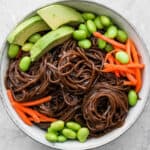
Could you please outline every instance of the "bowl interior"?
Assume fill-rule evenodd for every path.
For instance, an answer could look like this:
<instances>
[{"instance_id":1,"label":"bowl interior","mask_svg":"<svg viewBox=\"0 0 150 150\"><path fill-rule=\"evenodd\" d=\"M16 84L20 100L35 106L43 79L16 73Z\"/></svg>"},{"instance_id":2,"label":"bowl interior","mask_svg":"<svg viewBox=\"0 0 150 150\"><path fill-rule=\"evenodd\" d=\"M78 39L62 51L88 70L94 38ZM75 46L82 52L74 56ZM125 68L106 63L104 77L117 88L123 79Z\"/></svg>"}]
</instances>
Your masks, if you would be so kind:
<instances>
[{"instance_id":1,"label":"bowl interior","mask_svg":"<svg viewBox=\"0 0 150 150\"><path fill-rule=\"evenodd\" d=\"M78 10L85 11L89 11L93 12L97 14L102 14L110 16L120 27L126 30L128 34L134 41L135 42L140 54L142 55L142 58L143 62L146 66L143 72L143 86L139 94L140 99L137 104L136 106L131 109L130 110L125 122L125 124L120 128L116 129L113 131L99 138L93 138L84 143L80 143L75 141L70 141L63 143L51 143L46 141L44 137L45 131L42 130L35 126L32 127L26 126L18 116L12 107L7 97L6 90L4 82L6 72L8 63L7 52L7 43L5 42L2 49L3 50L0 56L1 57L0 62L1 60L0 67L0 87L3 99L3 101L4 105L13 121L14 121L16 125L28 135L37 141L45 145L56 148L69 150L71 145L71 149L83 149L92 148L103 145L113 140L118 137L126 131L136 120L139 116L143 109L147 99L150 87L149 77L150 71L150 67L146 67L150 65L150 61L148 52L143 42L135 31L133 27L123 18L118 14L112 10L100 4L92 2L82 1L61 1L62 4L68 5L78 9ZM33 12L28 15L28 16L32 15Z\"/></svg>"}]
</instances>

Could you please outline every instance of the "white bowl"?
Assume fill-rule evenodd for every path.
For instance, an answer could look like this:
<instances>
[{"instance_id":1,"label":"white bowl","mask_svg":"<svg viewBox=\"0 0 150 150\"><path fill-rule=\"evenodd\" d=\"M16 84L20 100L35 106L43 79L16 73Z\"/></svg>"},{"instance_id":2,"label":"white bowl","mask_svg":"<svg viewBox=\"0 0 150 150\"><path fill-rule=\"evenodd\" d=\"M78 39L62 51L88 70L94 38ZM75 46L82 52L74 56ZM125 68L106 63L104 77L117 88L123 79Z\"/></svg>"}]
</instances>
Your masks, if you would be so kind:
<instances>
[{"instance_id":1,"label":"white bowl","mask_svg":"<svg viewBox=\"0 0 150 150\"><path fill-rule=\"evenodd\" d=\"M141 90L139 94L140 99L141 98L138 102L136 106L131 109L130 110L125 122L125 124L121 127L112 131L112 132L108 133L105 135L99 138L93 138L88 140L84 143L82 143L75 141L70 141L63 143L51 143L47 141L44 137L45 131L44 131L39 128L35 126L30 127L25 124L24 123L18 116L15 111L12 107L8 99L4 82L8 61L7 54L7 44L6 39L1 49L2 51L0 55L1 59L0 60L0 91L2 96L2 100L5 107L10 117L17 126L24 132L29 136L40 143L41 143L49 147L51 147L59 149L63 149L67 150L68 149L76 150L80 149L90 149L96 147L101 146L115 139L125 132L128 128L132 126L133 124L140 115L146 103L150 89L149 75L150 73L150 59L148 51L145 46L142 39L139 36L132 25L124 18L113 10L105 6L100 4L101 3L97 1L96 3L88 1L61 1L62 4L65 4L73 7L83 11L89 11L94 12L97 14L102 14L110 16L117 24L128 32L129 37L131 37L134 41L135 42L138 49L142 56L143 60L143 62L146 66L143 72L143 85ZM35 11L31 13L28 16L32 15ZM18 22L16 22L17 26ZM52 2L49 3L52 4Z\"/></svg>"}]
</instances>

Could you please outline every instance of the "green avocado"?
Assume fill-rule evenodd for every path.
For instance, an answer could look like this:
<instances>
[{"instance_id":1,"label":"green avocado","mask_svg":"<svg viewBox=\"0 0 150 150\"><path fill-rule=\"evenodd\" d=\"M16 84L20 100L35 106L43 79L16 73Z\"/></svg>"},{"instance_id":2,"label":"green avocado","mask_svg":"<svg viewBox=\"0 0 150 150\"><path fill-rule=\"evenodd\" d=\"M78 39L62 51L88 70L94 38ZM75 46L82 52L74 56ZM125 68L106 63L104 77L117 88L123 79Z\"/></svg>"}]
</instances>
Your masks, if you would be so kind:
<instances>
[{"instance_id":1,"label":"green avocado","mask_svg":"<svg viewBox=\"0 0 150 150\"><path fill-rule=\"evenodd\" d=\"M70 7L62 5L56 4L55 5L51 5L43 8L37 11L37 12L41 17L49 26L52 30L54 30L61 26L65 24L78 24L84 22L84 21L81 14L74 9Z\"/></svg>"},{"instance_id":2,"label":"green avocado","mask_svg":"<svg viewBox=\"0 0 150 150\"><path fill-rule=\"evenodd\" d=\"M40 39L35 43L30 51L31 60L34 61L36 61L38 59L44 54L48 51L55 47L56 46L61 44L68 39L69 39L74 31L74 29L72 27L68 26L63 26L53 31L51 31L46 34Z\"/></svg>"},{"instance_id":3,"label":"green avocado","mask_svg":"<svg viewBox=\"0 0 150 150\"><path fill-rule=\"evenodd\" d=\"M40 16L34 16L24 21L17 26L9 35L7 39L9 43L17 44L22 46L29 37L33 34L37 32L48 30L50 30L50 29L46 23L44 22Z\"/></svg>"}]
</instances>

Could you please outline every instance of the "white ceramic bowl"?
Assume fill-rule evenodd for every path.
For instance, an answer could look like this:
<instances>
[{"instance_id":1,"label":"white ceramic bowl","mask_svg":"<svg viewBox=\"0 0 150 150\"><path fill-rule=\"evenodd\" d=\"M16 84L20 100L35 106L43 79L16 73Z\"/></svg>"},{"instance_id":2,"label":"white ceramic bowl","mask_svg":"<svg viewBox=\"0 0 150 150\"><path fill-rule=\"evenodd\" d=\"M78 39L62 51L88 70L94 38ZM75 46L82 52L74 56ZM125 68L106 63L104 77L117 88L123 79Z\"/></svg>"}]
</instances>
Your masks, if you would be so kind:
<instances>
[{"instance_id":1,"label":"white ceramic bowl","mask_svg":"<svg viewBox=\"0 0 150 150\"><path fill-rule=\"evenodd\" d=\"M147 101L150 88L149 76L150 72L150 58L147 50L142 40L137 33L131 24L129 24L127 20L113 10L108 8L107 7L102 5L97 0L97 3L86 1L61 1L61 3L68 5L83 11L89 11L93 12L97 14L102 14L110 16L117 24L128 32L129 37L131 37L134 41L135 42L138 49L142 56L143 60L143 62L146 66L143 72L143 85L138 97L142 98L138 102L136 106L131 109L130 110L125 122L125 124L120 128L116 129L109 133L99 138L93 138L88 140L84 143L80 143L76 141L70 141L63 143L51 143L45 140L44 136L45 132L36 126L30 127L23 123L21 119L18 116L15 111L12 107L8 99L5 88L4 81L6 71L8 62L7 53L7 42L5 41L3 46L1 49L2 51L0 55L0 90L2 97L3 104L9 115L16 125L29 136L35 140L47 146L59 149L66 149L64 150L70 149L74 150L73 149L77 150L82 149L90 149L96 147L101 146L115 139L125 132L128 128L132 126L141 113ZM35 11L29 14L28 15L28 16L32 15ZM16 22L17 26L18 22ZM52 4L51 1L50 4Z\"/></svg>"}]
</instances>

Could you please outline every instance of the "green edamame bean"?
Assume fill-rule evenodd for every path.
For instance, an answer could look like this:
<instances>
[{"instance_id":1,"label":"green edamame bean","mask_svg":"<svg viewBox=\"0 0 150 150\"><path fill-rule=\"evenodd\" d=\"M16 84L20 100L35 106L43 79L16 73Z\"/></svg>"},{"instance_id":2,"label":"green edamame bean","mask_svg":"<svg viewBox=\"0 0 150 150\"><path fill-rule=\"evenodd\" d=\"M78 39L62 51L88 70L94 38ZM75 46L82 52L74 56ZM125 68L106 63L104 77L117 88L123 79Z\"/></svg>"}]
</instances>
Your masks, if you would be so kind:
<instances>
[{"instance_id":1,"label":"green edamame bean","mask_svg":"<svg viewBox=\"0 0 150 150\"><path fill-rule=\"evenodd\" d=\"M31 58L28 56L24 56L20 61L19 66L20 70L24 72L28 71L29 68L31 64Z\"/></svg>"},{"instance_id":2,"label":"green edamame bean","mask_svg":"<svg viewBox=\"0 0 150 150\"><path fill-rule=\"evenodd\" d=\"M81 40L86 39L87 35L86 31L84 30L77 30L73 32L73 38L77 40Z\"/></svg>"},{"instance_id":3,"label":"green edamame bean","mask_svg":"<svg viewBox=\"0 0 150 150\"><path fill-rule=\"evenodd\" d=\"M15 58L18 54L19 50L19 46L14 44L11 44L9 47L8 52L9 53L7 53L9 58Z\"/></svg>"},{"instance_id":4,"label":"green edamame bean","mask_svg":"<svg viewBox=\"0 0 150 150\"><path fill-rule=\"evenodd\" d=\"M64 121L60 120L59 120L57 121L56 121L52 123L51 124L50 128L55 131L59 131L63 129L64 127Z\"/></svg>"},{"instance_id":5,"label":"green edamame bean","mask_svg":"<svg viewBox=\"0 0 150 150\"><path fill-rule=\"evenodd\" d=\"M79 131L77 133L77 137L80 142L85 142L86 141L89 134L89 132L88 128L84 128L86 127L79 129Z\"/></svg>"},{"instance_id":6,"label":"green edamame bean","mask_svg":"<svg viewBox=\"0 0 150 150\"><path fill-rule=\"evenodd\" d=\"M123 64L127 64L129 61L129 56L126 52L122 51L120 51L115 54L115 58L121 63Z\"/></svg>"},{"instance_id":7,"label":"green edamame bean","mask_svg":"<svg viewBox=\"0 0 150 150\"><path fill-rule=\"evenodd\" d=\"M110 38L114 38L118 35L117 34L118 31L116 26L112 25L113 26L108 27L107 32L107 36Z\"/></svg>"},{"instance_id":8,"label":"green edamame bean","mask_svg":"<svg viewBox=\"0 0 150 150\"><path fill-rule=\"evenodd\" d=\"M41 37L42 36L38 33L33 34L31 37L30 37L28 41L32 43L36 43Z\"/></svg>"},{"instance_id":9,"label":"green edamame bean","mask_svg":"<svg viewBox=\"0 0 150 150\"><path fill-rule=\"evenodd\" d=\"M125 43L128 38L128 36L126 32L122 30L118 30L118 32L116 38L119 42Z\"/></svg>"},{"instance_id":10,"label":"green edamame bean","mask_svg":"<svg viewBox=\"0 0 150 150\"><path fill-rule=\"evenodd\" d=\"M99 39L98 39L97 43L98 41L97 45L98 43L98 48L103 49L106 47L106 41Z\"/></svg>"},{"instance_id":11,"label":"green edamame bean","mask_svg":"<svg viewBox=\"0 0 150 150\"><path fill-rule=\"evenodd\" d=\"M79 26L79 30L84 30L86 33L87 37L90 37L91 35L88 30L86 25L84 24L80 24Z\"/></svg>"},{"instance_id":12,"label":"green edamame bean","mask_svg":"<svg viewBox=\"0 0 150 150\"><path fill-rule=\"evenodd\" d=\"M130 106L135 106L137 102L138 97L135 91L134 90L130 90L128 94L128 101Z\"/></svg>"},{"instance_id":13,"label":"green edamame bean","mask_svg":"<svg viewBox=\"0 0 150 150\"><path fill-rule=\"evenodd\" d=\"M112 45L107 43L105 47L105 51L110 52L112 49L113 51L113 49Z\"/></svg>"},{"instance_id":14,"label":"green edamame bean","mask_svg":"<svg viewBox=\"0 0 150 150\"><path fill-rule=\"evenodd\" d=\"M102 25L107 27L111 25L111 21L109 17L107 16L100 16L100 20L102 24Z\"/></svg>"},{"instance_id":15,"label":"green edamame bean","mask_svg":"<svg viewBox=\"0 0 150 150\"><path fill-rule=\"evenodd\" d=\"M66 125L69 129L71 129L75 131L77 131L81 128L80 124L76 123L77 122L69 121L71 122L67 122Z\"/></svg>"},{"instance_id":16,"label":"green edamame bean","mask_svg":"<svg viewBox=\"0 0 150 150\"><path fill-rule=\"evenodd\" d=\"M32 43L25 43L22 47L22 51L26 52L30 51L33 45Z\"/></svg>"},{"instance_id":17,"label":"green edamame bean","mask_svg":"<svg viewBox=\"0 0 150 150\"><path fill-rule=\"evenodd\" d=\"M45 136L46 139L51 142L57 142L58 138L58 136L54 133L50 132L52 133L47 133Z\"/></svg>"},{"instance_id":18,"label":"green edamame bean","mask_svg":"<svg viewBox=\"0 0 150 150\"><path fill-rule=\"evenodd\" d=\"M91 46L92 45L90 40L86 39L82 40L78 42L78 46L85 49L89 49Z\"/></svg>"},{"instance_id":19,"label":"green edamame bean","mask_svg":"<svg viewBox=\"0 0 150 150\"><path fill-rule=\"evenodd\" d=\"M48 129L48 133L52 133L51 132L56 134L57 135L58 135L57 131L53 130L50 126Z\"/></svg>"},{"instance_id":20,"label":"green edamame bean","mask_svg":"<svg viewBox=\"0 0 150 150\"><path fill-rule=\"evenodd\" d=\"M95 18L95 14L94 13L86 12L87 13L83 13L82 15L85 21L86 20L93 20Z\"/></svg>"},{"instance_id":21,"label":"green edamame bean","mask_svg":"<svg viewBox=\"0 0 150 150\"><path fill-rule=\"evenodd\" d=\"M86 24L87 26L88 31L91 33L96 32L97 28L96 30L96 26L95 23L91 20L87 20Z\"/></svg>"},{"instance_id":22,"label":"green edamame bean","mask_svg":"<svg viewBox=\"0 0 150 150\"><path fill-rule=\"evenodd\" d=\"M99 16L95 18L94 22L97 28L99 29L103 29L103 26L100 20L100 17Z\"/></svg>"},{"instance_id":23,"label":"green edamame bean","mask_svg":"<svg viewBox=\"0 0 150 150\"><path fill-rule=\"evenodd\" d=\"M65 142L67 139L65 136L61 135L59 135L58 138L58 142Z\"/></svg>"},{"instance_id":24,"label":"green edamame bean","mask_svg":"<svg viewBox=\"0 0 150 150\"><path fill-rule=\"evenodd\" d=\"M76 137L76 132L73 131L73 130L65 128L65 129L62 130L63 135L67 138L70 139L75 139Z\"/></svg>"}]
</instances>

